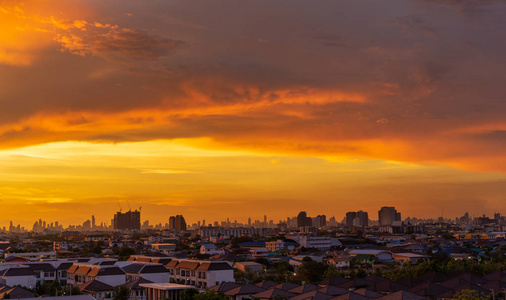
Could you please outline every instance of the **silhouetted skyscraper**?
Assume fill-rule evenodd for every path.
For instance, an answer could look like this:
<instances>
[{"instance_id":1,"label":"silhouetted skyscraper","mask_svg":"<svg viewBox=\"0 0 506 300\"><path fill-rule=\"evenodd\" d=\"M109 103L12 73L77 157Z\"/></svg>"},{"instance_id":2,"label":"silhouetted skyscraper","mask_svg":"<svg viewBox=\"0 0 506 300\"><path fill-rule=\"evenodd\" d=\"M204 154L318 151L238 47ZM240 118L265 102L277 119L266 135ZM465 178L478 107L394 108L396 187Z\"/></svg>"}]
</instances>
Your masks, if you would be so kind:
<instances>
[{"instance_id":1,"label":"silhouetted skyscraper","mask_svg":"<svg viewBox=\"0 0 506 300\"><path fill-rule=\"evenodd\" d=\"M368 223L369 219L368 217L368 213L363 211L358 211L357 213L357 217L359 220L360 227L368 227Z\"/></svg>"},{"instance_id":2,"label":"silhouetted skyscraper","mask_svg":"<svg viewBox=\"0 0 506 300\"><path fill-rule=\"evenodd\" d=\"M395 207L382 207L378 213L379 223L380 227L382 225L390 225L395 221L400 221L401 219L401 213L396 211Z\"/></svg>"},{"instance_id":3,"label":"silhouetted skyscraper","mask_svg":"<svg viewBox=\"0 0 506 300\"><path fill-rule=\"evenodd\" d=\"M322 227L326 226L326 221L327 223L326 216L327 215L318 215L317 217L319 220L320 227Z\"/></svg>"},{"instance_id":4,"label":"silhouetted skyscraper","mask_svg":"<svg viewBox=\"0 0 506 300\"><path fill-rule=\"evenodd\" d=\"M175 230L176 224L175 226L176 222L176 218L174 216L170 216L169 219L169 230Z\"/></svg>"},{"instance_id":5,"label":"silhouetted skyscraper","mask_svg":"<svg viewBox=\"0 0 506 300\"><path fill-rule=\"evenodd\" d=\"M184 217L181 215L176 215L175 220L175 230L180 231L182 231L187 229L187 226Z\"/></svg>"},{"instance_id":6,"label":"silhouetted skyscraper","mask_svg":"<svg viewBox=\"0 0 506 300\"><path fill-rule=\"evenodd\" d=\"M125 213L117 212L114 217L113 221L114 229L123 230L123 229L134 230L140 230L140 223L141 225L140 216L140 211L134 210L136 211L129 211Z\"/></svg>"},{"instance_id":7,"label":"silhouetted skyscraper","mask_svg":"<svg viewBox=\"0 0 506 300\"><path fill-rule=\"evenodd\" d=\"M312 226L312 221L310 217L307 217L307 213L304 211L303 211L299 213L297 217L297 225L299 228L302 227L308 227Z\"/></svg>"},{"instance_id":8,"label":"silhouetted skyscraper","mask_svg":"<svg viewBox=\"0 0 506 300\"><path fill-rule=\"evenodd\" d=\"M357 219L357 212L347 212L346 215L346 225L347 227L351 227L353 226L353 222L356 217Z\"/></svg>"}]
</instances>

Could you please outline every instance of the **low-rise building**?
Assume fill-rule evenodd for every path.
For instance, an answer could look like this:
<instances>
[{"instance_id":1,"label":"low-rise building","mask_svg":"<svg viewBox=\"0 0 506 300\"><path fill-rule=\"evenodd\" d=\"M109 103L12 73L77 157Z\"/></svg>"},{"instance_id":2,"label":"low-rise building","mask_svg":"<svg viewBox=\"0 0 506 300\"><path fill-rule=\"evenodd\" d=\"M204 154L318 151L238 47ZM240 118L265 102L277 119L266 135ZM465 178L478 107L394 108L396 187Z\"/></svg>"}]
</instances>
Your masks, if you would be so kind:
<instances>
[{"instance_id":1,"label":"low-rise building","mask_svg":"<svg viewBox=\"0 0 506 300\"><path fill-rule=\"evenodd\" d=\"M145 288L141 286L141 284L150 283L154 283L150 281L142 278L132 281L128 282L122 286L126 287L130 291L129 295L128 300L146 300L146 295Z\"/></svg>"},{"instance_id":2,"label":"low-rise building","mask_svg":"<svg viewBox=\"0 0 506 300\"><path fill-rule=\"evenodd\" d=\"M326 250L332 248L330 247L335 247L342 246L342 244L337 238L331 237L320 237L304 235L301 235L298 242L301 247L310 248L315 248L321 250Z\"/></svg>"},{"instance_id":3,"label":"low-rise building","mask_svg":"<svg viewBox=\"0 0 506 300\"><path fill-rule=\"evenodd\" d=\"M132 263L121 268L126 274L127 282L134 281L143 278L150 281L150 282L157 283L169 282L170 276L169 270L165 266L161 264L147 263Z\"/></svg>"},{"instance_id":4,"label":"low-rise building","mask_svg":"<svg viewBox=\"0 0 506 300\"><path fill-rule=\"evenodd\" d=\"M221 255L225 253L225 251L221 249L217 249L219 248L214 244L210 243L209 244L205 244L201 245L200 250L200 254L206 255L204 254L211 255Z\"/></svg>"},{"instance_id":5,"label":"low-rise building","mask_svg":"<svg viewBox=\"0 0 506 300\"><path fill-rule=\"evenodd\" d=\"M427 260L430 258L426 255L419 254L413 253L393 253L394 260L397 262L404 263L417 264Z\"/></svg>"},{"instance_id":6,"label":"low-rise building","mask_svg":"<svg viewBox=\"0 0 506 300\"><path fill-rule=\"evenodd\" d=\"M247 271L249 268L249 270L254 272L258 272L262 271L263 267L263 265L259 263L250 261L246 261L248 262L236 262L233 267L243 272Z\"/></svg>"},{"instance_id":7,"label":"low-rise building","mask_svg":"<svg viewBox=\"0 0 506 300\"><path fill-rule=\"evenodd\" d=\"M265 244L266 248L271 252L276 252L281 251L286 249L285 244L286 243L282 240L277 240L275 241L266 242Z\"/></svg>"},{"instance_id":8,"label":"low-rise building","mask_svg":"<svg viewBox=\"0 0 506 300\"><path fill-rule=\"evenodd\" d=\"M339 269L346 268L350 268L351 258L347 257L334 257L326 260L327 264L334 266Z\"/></svg>"},{"instance_id":9,"label":"low-rise building","mask_svg":"<svg viewBox=\"0 0 506 300\"><path fill-rule=\"evenodd\" d=\"M186 285L171 283L144 283L139 285L144 288L145 288L146 292L146 300L177 300L181 299L181 292L187 289L195 288L194 286Z\"/></svg>"},{"instance_id":10,"label":"low-rise building","mask_svg":"<svg viewBox=\"0 0 506 300\"><path fill-rule=\"evenodd\" d=\"M107 265L105 266L85 264L74 263L67 271L67 287L70 288L74 286L78 286L91 281L96 280L109 285L114 286L121 285L126 282L126 273L122 269L117 266L111 266Z\"/></svg>"},{"instance_id":11,"label":"low-rise building","mask_svg":"<svg viewBox=\"0 0 506 300\"><path fill-rule=\"evenodd\" d=\"M152 250L163 253L167 254L175 251L176 249L176 244L170 243L152 243L151 246Z\"/></svg>"},{"instance_id":12,"label":"low-rise building","mask_svg":"<svg viewBox=\"0 0 506 300\"><path fill-rule=\"evenodd\" d=\"M94 280L87 282L78 286L82 293L87 294L92 296L97 300L112 299L113 297L114 291L114 287L105 283L101 282L97 280Z\"/></svg>"},{"instance_id":13,"label":"low-rise building","mask_svg":"<svg viewBox=\"0 0 506 300\"><path fill-rule=\"evenodd\" d=\"M382 250L362 249L355 249L357 250L353 250L349 251L349 255L353 258L358 256L361 257L369 256L373 257L377 259L381 262L393 262L394 260L392 253L393 252Z\"/></svg>"},{"instance_id":14,"label":"low-rise building","mask_svg":"<svg viewBox=\"0 0 506 300\"><path fill-rule=\"evenodd\" d=\"M233 271L233 269L227 262L221 261L186 260L173 259L171 262L166 265L171 275L171 281L182 284L195 286L199 288L204 288L213 286L223 282L235 282Z\"/></svg>"},{"instance_id":15,"label":"low-rise building","mask_svg":"<svg viewBox=\"0 0 506 300\"><path fill-rule=\"evenodd\" d=\"M0 271L0 284L9 286L13 287L14 286L21 286L26 287L32 289L36 287L36 276L34 272L30 268L26 267L13 267Z\"/></svg>"}]
</instances>

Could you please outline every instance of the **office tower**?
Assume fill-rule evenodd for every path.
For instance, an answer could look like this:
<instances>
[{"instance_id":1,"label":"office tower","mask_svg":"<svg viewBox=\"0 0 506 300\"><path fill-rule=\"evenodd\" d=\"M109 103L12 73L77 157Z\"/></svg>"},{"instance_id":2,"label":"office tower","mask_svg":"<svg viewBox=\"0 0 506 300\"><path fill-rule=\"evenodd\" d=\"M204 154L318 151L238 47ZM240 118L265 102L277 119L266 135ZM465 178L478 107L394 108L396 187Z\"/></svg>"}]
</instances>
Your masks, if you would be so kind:
<instances>
[{"instance_id":1,"label":"office tower","mask_svg":"<svg viewBox=\"0 0 506 300\"><path fill-rule=\"evenodd\" d=\"M170 216L169 221L169 230L175 230L176 224L176 218L174 216Z\"/></svg>"},{"instance_id":2,"label":"office tower","mask_svg":"<svg viewBox=\"0 0 506 300\"><path fill-rule=\"evenodd\" d=\"M176 215L175 220L175 230L180 231L182 231L187 229L187 226L184 217L181 215Z\"/></svg>"},{"instance_id":3,"label":"office tower","mask_svg":"<svg viewBox=\"0 0 506 300\"><path fill-rule=\"evenodd\" d=\"M387 206L383 207L378 211L379 225L390 225L395 221L400 221L401 219L401 213L396 211L395 207L385 207Z\"/></svg>"},{"instance_id":4,"label":"office tower","mask_svg":"<svg viewBox=\"0 0 506 300\"><path fill-rule=\"evenodd\" d=\"M326 216L324 215L318 215L316 218L318 225L319 223L318 227L322 227L326 226Z\"/></svg>"},{"instance_id":5,"label":"office tower","mask_svg":"<svg viewBox=\"0 0 506 300\"><path fill-rule=\"evenodd\" d=\"M83 224L82 226L84 230L88 230L91 229L91 224L90 220L86 220Z\"/></svg>"},{"instance_id":6,"label":"office tower","mask_svg":"<svg viewBox=\"0 0 506 300\"><path fill-rule=\"evenodd\" d=\"M359 220L360 227L368 227L368 223L369 219L368 217L368 213L363 211L358 211L357 213L357 217Z\"/></svg>"},{"instance_id":7,"label":"office tower","mask_svg":"<svg viewBox=\"0 0 506 300\"><path fill-rule=\"evenodd\" d=\"M113 221L114 229L119 230L125 230L123 229L132 230L140 230L140 223L141 225L140 216L140 211L134 210L136 211L129 211L125 213L117 212L114 217Z\"/></svg>"},{"instance_id":8,"label":"office tower","mask_svg":"<svg viewBox=\"0 0 506 300\"><path fill-rule=\"evenodd\" d=\"M91 228L95 228L96 226L96 221L94 215L92 215L91 222Z\"/></svg>"},{"instance_id":9,"label":"office tower","mask_svg":"<svg viewBox=\"0 0 506 300\"><path fill-rule=\"evenodd\" d=\"M357 212L347 212L346 215L346 226L349 227L353 227L353 221L356 217L357 219Z\"/></svg>"},{"instance_id":10,"label":"office tower","mask_svg":"<svg viewBox=\"0 0 506 300\"><path fill-rule=\"evenodd\" d=\"M304 211L303 211L299 213L297 217L297 225L299 228L302 227L308 227L312 226L312 219L309 217L307 217L307 213Z\"/></svg>"}]
</instances>

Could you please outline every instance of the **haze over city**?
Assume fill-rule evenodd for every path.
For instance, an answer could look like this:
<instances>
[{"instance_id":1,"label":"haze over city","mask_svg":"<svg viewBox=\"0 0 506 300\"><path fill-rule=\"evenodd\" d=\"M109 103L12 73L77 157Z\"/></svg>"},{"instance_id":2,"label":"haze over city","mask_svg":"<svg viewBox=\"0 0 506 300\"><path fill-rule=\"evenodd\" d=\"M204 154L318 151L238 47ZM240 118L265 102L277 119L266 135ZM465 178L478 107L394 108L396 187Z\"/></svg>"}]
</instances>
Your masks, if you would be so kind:
<instances>
[{"instance_id":1,"label":"haze over city","mask_svg":"<svg viewBox=\"0 0 506 300\"><path fill-rule=\"evenodd\" d=\"M394 206L407 217L455 219L468 212L472 217L504 212L506 170L505 131L506 9L505 1L394 0L390 1L355 0L333 1L226 1L24 0L0 0L0 202L2 213L0 227L9 227L9 221L30 228L39 218L65 225L80 224L94 215L99 222L110 221L115 211L142 208L142 221L148 219L154 224L168 222L168 216L184 215L189 224L202 220L236 220L245 224L249 217L261 220L265 214L275 221L306 211L310 215L335 216L339 222L348 211L369 210L372 219L381 206Z\"/></svg>"}]
</instances>

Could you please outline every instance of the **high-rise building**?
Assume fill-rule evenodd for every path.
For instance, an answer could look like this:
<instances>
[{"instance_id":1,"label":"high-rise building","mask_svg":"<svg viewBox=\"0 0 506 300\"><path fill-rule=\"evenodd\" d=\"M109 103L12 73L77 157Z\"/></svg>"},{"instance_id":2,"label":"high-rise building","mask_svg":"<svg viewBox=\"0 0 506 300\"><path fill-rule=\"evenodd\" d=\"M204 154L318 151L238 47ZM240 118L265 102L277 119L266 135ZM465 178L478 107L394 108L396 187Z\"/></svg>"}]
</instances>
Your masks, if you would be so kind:
<instances>
[{"instance_id":1,"label":"high-rise building","mask_svg":"<svg viewBox=\"0 0 506 300\"><path fill-rule=\"evenodd\" d=\"M176 220L175 216L170 216L169 219L169 230L175 230L176 225L174 224L176 224Z\"/></svg>"},{"instance_id":2,"label":"high-rise building","mask_svg":"<svg viewBox=\"0 0 506 300\"><path fill-rule=\"evenodd\" d=\"M182 231L187 229L187 226L184 217L181 215L176 215L175 220L175 230L180 231Z\"/></svg>"},{"instance_id":3,"label":"high-rise building","mask_svg":"<svg viewBox=\"0 0 506 300\"><path fill-rule=\"evenodd\" d=\"M297 227L304 227L306 223L307 213L303 211L304 212L300 212L297 217Z\"/></svg>"},{"instance_id":4,"label":"high-rise building","mask_svg":"<svg viewBox=\"0 0 506 300\"><path fill-rule=\"evenodd\" d=\"M363 211L358 211L357 213L357 217L359 220L359 226L362 227L368 227L368 223L369 219L368 217L368 213Z\"/></svg>"},{"instance_id":5,"label":"high-rise building","mask_svg":"<svg viewBox=\"0 0 506 300\"><path fill-rule=\"evenodd\" d=\"M297 217L297 227L311 227L312 225L312 219L309 217L307 217L307 213L304 211L303 211L299 213Z\"/></svg>"},{"instance_id":6,"label":"high-rise building","mask_svg":"<svg viewBox=\"0 0 506 300\"><path fill-rule=\"evenodd\" d=\"M170 216L169 219L169 229L172 230L180 231L185 230L187 229L187 225L185 220L183 216L181 215L178 215L174 216Z\"/></svg>"},{"instance_id":7,"label":"high-rise building","mask_svg":"<svg viewBox=\"0 0 506 300\"><path fill-rule=\"evenodd\" d=\"M124 213L118 212L115 215L113 221L114 229L119 230L140 230L141 221L140 218L140 211L134 210L136 211L129 211Z\"/></svg>"},{"instance_id":8,"label":"high-rise building","mask_svg":"<svg viewBox=\"0 0 506 300\"><path fill-rule=\"evenodd\" d=\"M326 219L326 215L318 215L317 218L319 222L319 227L323 227L326 226L327 221Z\"/></svg>"},{"instance_id":9,"label":"high-rise building","mask_svg":"<svg viewBox=\"0 0 506 300\"><path fill-rule=\"evenodd\" d=\"M401 214L394 208L396 207L385 207L387 206L383 207L378 211L379 225L390 225L395 221L400 221L401 219Z\"/></svg>"},{"instance_id":10,"label":"high-rise building","mask_svg":"<svg viewBox=\"0 0 506 300\"><path fill-rule=\"evenodd\" d=\"M82 226L84 230L88 230L91 229L91 224L90 220L86 220L83 224Z\"/></svg>"},{"instance_id":11,"label":"high-rise building","mask_svg":"<svg viewBox=\"0 0 506 300\"><path fill-rule=\"evenodd\" d=\"M346 215L346 226L349 227L353 227L353 222L356 217L357 219L357 212L347 212Z\"/></svg>"}]
</instances>

